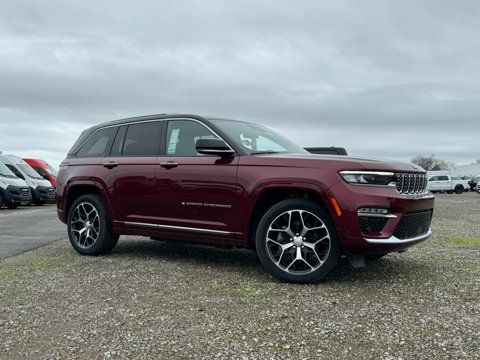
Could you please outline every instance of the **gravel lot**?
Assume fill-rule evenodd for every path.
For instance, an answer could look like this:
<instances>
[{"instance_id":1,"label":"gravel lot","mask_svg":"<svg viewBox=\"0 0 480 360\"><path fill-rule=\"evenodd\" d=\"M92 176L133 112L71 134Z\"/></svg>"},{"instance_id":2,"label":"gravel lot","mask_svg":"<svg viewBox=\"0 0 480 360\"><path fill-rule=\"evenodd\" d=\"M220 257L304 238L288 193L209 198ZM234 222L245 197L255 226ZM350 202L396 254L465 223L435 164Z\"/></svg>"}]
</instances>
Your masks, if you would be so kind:
<instances>
[{"instance_id":1,"label":"gravel lot","mask_svg":"<svg viewBox=\"0 0 480 360\"><path fill-rule=\"evenodd\" d=\"M353 270L344 262L323 284L306 286L282 284L267 275L252 252L158 242L135 237L122 238L117 248L107 256L92 258L76 255L66 238L0 262L0 358L283 358L386 358L421 359L446 358L479 359L480 329L480 195L467 193L462 195L437 195L432 238L403 254L393 254L365 268Z\"/></svg>"}]
</instances>

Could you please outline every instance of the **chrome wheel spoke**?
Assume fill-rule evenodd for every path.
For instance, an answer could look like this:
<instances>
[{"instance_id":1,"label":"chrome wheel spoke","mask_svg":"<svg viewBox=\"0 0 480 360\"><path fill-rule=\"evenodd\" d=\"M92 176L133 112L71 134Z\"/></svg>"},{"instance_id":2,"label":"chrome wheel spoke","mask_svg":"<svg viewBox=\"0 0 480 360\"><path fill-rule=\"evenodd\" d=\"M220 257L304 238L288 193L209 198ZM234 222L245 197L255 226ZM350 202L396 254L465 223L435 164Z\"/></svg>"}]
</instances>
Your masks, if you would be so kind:
<instances>
[{"instance_id":1,"label":"chrome wheel spoke","mask_svg":"<svg viewBox=\"0 0 480 360\"><path fill-rule=\"evenodd\" d=\"M266 241L268 253L274 264L284 271L294 274L301 274L311 272L317 269L323 265L329 253L331 240L329 232L323 221L317 215L305 210L290 210L279 215L270 225L267 232Z\"/></svg>"},{"instance_id":2,"label":"chrome wheel spoke","mask_svg":"<svg viewBox=\"0 0 480 360\"><path fill-rule=\"evenodd\" d=\"M92 203L84 202L78 205L73 211L72 219L70 223L71 232L71 236L73 240L79 247L88 248L92 246L98 239L100 232L101 225L98 211Z\"/></svg>"}]
</instances>

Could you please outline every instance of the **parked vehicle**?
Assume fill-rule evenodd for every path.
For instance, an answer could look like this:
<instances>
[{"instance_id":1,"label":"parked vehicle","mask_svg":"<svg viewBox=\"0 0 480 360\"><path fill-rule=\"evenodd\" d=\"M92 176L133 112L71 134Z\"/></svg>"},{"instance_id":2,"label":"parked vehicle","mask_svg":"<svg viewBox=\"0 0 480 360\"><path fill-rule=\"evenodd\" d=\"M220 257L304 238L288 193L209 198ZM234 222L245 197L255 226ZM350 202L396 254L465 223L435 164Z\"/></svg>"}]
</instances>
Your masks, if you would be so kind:
<instances>
[{"instance_id":1,"label":"parked vehicle","mask_svg":"<svg viewBox=\"0 0 480 360\"><path fill-rule=\"evenodd\" d=\"M31 193L29 188L26 184L25 181L15 176L15 174L11 172L7 166L0 162L0 207L4 205L11 209L16 208L21 205L29 205L32 200Z\"/></svg>"},{"instance_id":2,"label":"parked vehicle","mask_svg":"<svg viewBox=\"0 0 480 360\"><path fill-rule=\"evenodd\" d=\"M354 266L364 265L365 257L378 258L390 252L403 250L428 238L431 234L430 225L435 198L428 192L426 173L416 165L398 162L384 162L359 158L312 155L268 128L245 122L188 115L159 115L132 118L101 124L83 132L61 164L56 188L58 216L68 227L68 233L72 246L82 255L105 254L114 248L120 235L129 234L215 245L227 245L254 249L266 270L279 279L290 282L318 282L335 267L341 254L346 254Z\"/></svg>"},{"instance_id":3,"label":"parked vehicle","mask_svg":"<svg viewBox=\"0 0 480 360\"><path fill-rule=\"evenodd\" d=\"M306 147L305 150L313 154L338 155L348 155L346 149L341 147L335 147L331 146L333 147Z\"/></svg>"},{"instance_id":4,"label":"parked vehicle","mask_svg":"<svg viewBox=\"0 0 480 360\"><path fill-rule=\"evenodd\" d=\"M0 161L8 167L16 176L25 181L31 192L32 196L32 200L35 205L40 206L44 205L46 203L54 203L54 190L49 181L44 179L19 157L12 155L0 155Z\"/></svg>"},{"instance_id":5,"label":"parked vehicle","mask_svg":"<svg viewBox=\"0 0 480 360\"><path fill-rule=\"evenodd\" d=\"M468 191L470 187L469 180L463 180L458 177L453 177L448 174L443 175L437 175L429 176L428 183L428 189L433 192L445 191L450 194L454 192L458 194L462 193L466 190Z\"/></svg>"},{"instance_id":6,"label":"parked vehicle","mask_svg":"<svg viewBox=\"0 0 480 360\"><path fill-rule=\"evenodd\" d=\"M470 188L470 191L475 191L479 183L478 179L470 179L472 180L468 181L468 184Z\"/></svg>"},{"instance_id":7,"label":"parked vehicle","mask_svg":"<svg viewBox=\"0 0 480 360\"><path fill-rule=\"evenodd\" d=\"M44 160L36 159L23 158L24 161L28 164L44 179L49 181L53 187L56 187L56 183L58 174L58 171L45 161Z\"/></svg>"},{"instance_id":8,"label":"parked vehicle","mask_svg":"<svg viewBox=\"0 0 480 360\"><path fill-rule=\"evenodd\" d=\"M476 191L479 195L480 193L480 183L478 184L477 185Z\"/></svg>"}]
</instances>

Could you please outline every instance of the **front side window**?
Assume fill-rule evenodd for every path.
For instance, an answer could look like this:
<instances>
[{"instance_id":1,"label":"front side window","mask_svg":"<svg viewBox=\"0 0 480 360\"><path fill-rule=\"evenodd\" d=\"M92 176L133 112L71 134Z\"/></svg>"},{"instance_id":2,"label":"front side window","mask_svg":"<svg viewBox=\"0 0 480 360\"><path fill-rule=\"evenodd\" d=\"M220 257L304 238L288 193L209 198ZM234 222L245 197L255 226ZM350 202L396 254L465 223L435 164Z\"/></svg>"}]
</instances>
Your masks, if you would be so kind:
<instances>
[{"instance_id":1,"label":"front side window","mask_svg":"<svg viewBox=\"0 0 480 360\"><path fill-rule=\"evenodd\" d=\"M21 172L14 166L10 164L6 164L6 165L15 175L17 177L25 180L25 178Z\"/></svg>"},{"instance_id":2,"label":"front side window","mask_svg":"<svg viewBox=\"0 0 480 360\"><path fill-rule=\"evenodd\" d=\"M29 177L35 179L43 179L34 169L27 164L21 163L20 163L16 165Z\"/></svg>"},{"instance_id":3,"label":"front side window","mask_svg":"<svg viewBox=\"0 0 480 360\"><path fill-rule=\"evenodd\" d=\"M77 153L77 157L101 157L106 156L109 149L109 145L111 142L115 134L116 128L112 127L100 129L87 139L87 140L81 147Z\"/></svg>"},{"instance_id":4,"label":"front side window","mask_svg":"<svg viewBox=\"0 0 480 360\"><path fill-rule=\"evenodd\" d=\"M128 126L122 148L123 147L122 156L156 156L158 153L158 147L161 130L161 122L157 121L153 122L149 122L133 124ZM111 151L115 151L114 147Z\"/></svg>"},{"instance_id":5,"label":"front side window","mask_svg":"<svg viewBox=\"0 0 480 360\"><path fill-rule=\"evenodd\" d=\"M196 150L196 142L200 139L206 139L219 138L207 128L201 124L194 121L184 120L177 120L173 121L169 121L168 126L166 140L166 151L168 156L190 157L201 156L205 155L198 154Z\"/></svg>"},{"instance_id":6,"label":"front side window","mask_svg":"<svg viewBox=\"0 0 480 360\"><path fill-rule=\"evenodd\" d=\"M219 127L236 145L243 148L248 153L252 155L259 153L306 153L306 151L286 138L265 127L250 123L230 120L211 119L212 123Z\"/></svg>"}]
</instances>

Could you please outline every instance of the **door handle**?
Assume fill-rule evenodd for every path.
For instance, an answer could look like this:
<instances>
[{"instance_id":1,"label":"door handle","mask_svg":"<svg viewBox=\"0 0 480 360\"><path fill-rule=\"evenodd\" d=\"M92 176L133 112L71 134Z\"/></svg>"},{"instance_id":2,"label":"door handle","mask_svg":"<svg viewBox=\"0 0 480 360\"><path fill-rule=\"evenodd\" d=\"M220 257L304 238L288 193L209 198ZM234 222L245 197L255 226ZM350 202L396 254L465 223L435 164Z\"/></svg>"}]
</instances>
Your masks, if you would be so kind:
<instances>
[{"instance_id":1,"label":"door handle","mask_svg":"<svg viewBox=\"0 0 480 360\"><path fill-rule=\"evenodd\" d=\"M161 161L160 166L167 169L171 169L177 167L179 164L175 162L171 161L166 161L168 162L162 162Z\"/></svg>"},{"instance_id":2,"label":"door handle","mask_svg":"<svg viewBox=\"0 0 480 360\"><path fill-rule=\"evenodd\" d=\"M106 162L108 163L103 163L103 166L108 169L111 169L117 167L119 164L115 162Z\"/></svg>"}]
</instances>

